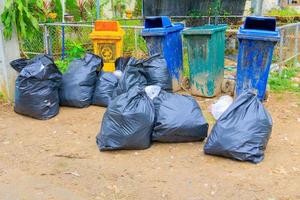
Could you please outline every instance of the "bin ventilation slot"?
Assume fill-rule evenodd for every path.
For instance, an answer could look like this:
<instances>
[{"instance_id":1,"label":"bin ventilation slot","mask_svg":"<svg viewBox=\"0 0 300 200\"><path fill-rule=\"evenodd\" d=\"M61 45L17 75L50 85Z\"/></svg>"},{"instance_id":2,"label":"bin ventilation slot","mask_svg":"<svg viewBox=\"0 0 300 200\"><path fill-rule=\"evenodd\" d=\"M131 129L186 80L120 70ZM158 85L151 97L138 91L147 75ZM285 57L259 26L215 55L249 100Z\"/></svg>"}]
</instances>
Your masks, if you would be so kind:
<instances>
[{"instance_id":1,"label":"bin ventilation slot","mask_svg":"<svg viewBox=\"0 0 300 200\"><path fill-rule=\"evenodd\" d=\"M161 16L163 17L150 17L145 19L145 28L164 28L171 27L172 25L172 24L169 18L167 17Z\"/></svg>"},{"instance_id":2,"label":"bin ventilation slot","mask_svg":"<svg viewBox=\"0 0 300 200\"><path fill-rule=\"evenodd\" d=\"M275 31L276 29L276 19L274 18L251 17L247 17L245 22L244 29L251 29L260 30L271 31Z\"/></svg>"},{"instance_id":3,"label":"bin ventilation slot","mask_svg":"<svg viewBox=\"0 0 300 200\"><path fill-rule=\"evenodd\" d=\"M95 22L95 31L118 31L118 23L114 21L103 21L99 20Z\"/></svg>"}]
</instances>

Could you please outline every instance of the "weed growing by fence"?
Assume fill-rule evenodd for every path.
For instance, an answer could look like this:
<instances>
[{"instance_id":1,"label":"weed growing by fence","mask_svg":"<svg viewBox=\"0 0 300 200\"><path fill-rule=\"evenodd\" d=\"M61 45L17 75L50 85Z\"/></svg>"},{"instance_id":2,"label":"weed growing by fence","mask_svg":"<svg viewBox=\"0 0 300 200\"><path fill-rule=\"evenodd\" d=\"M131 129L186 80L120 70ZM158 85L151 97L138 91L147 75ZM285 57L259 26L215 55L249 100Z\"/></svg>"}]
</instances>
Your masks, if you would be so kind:
<instances>
[{"instance_id":1,"label":"weed growing by fence","mask_svg":"<svg viewBox=\"0 0 300 200\"><path fill-rule=\"evenodd\" d=\"M69 63L70 63L70 61L65 59L66 60L56 60L55 63L60 71L61 73L65 73L67 71Z\"/></svg>"},{"instance_id":2,"label":"weed growing by fence","mask_svg":"<svg viewBox=\"0 0 300 200\"><path fill-rule=\"evenodd\" d=\"M59 59L55 61L55 63L58 67L59 70L63 73L65 73L68 69L69 64L75 59L79 59L79 58L83 57L86 52L86 49L81 45L83 44L72 41L67 41L66 44L66 58L63 60Z\"/></svg>"},{"instance_id":3,"label":"weed growing by fence","mask_svg":"<svg viewBox=\"0 0 300 200\"><path fill-rule=\"evenodd\" d=\"M273 72L270 74L269 83L271 90L271 91L278 92L293 92L300 93L300 68L291 64L284 68L281 73L279 72Z\"/></svg>"}]
</instances>

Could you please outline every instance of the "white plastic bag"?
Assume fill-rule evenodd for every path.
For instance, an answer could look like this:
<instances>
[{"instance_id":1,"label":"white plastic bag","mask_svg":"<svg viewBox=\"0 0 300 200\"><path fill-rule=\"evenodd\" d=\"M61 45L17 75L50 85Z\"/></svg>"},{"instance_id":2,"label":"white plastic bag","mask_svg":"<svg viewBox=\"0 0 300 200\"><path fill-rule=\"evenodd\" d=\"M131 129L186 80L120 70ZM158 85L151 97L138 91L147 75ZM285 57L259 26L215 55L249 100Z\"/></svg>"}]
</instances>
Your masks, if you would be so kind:
<instances>
[{"instance_id":1,"label":"white plastic bag","mask_svg":"<svg viewBox=\"0 0 300 200\"><path fill-rule=\"evenodd\" d=\"M117 70L112 73L119 79L121 79L121 78L123 74L123 72L119 70Z\"/></svg>"},{"instance_id":2,"label":"white plastic bag","mask_svg":"<svg viewBox=\"0 0 300 200\"><path fill-rule=\"evenodd\" d=\"M211 105L210 110L210 111L215 119L218 120L220 117L227 109L232 103L233 102L233 98L231 96L227 95L220 97L218 101Z\"/></svg>"},{"instance_id":3,"label":"white plastic bag","mask_svg":"<svg viewBox=\"0 0 300 200\"><path fill-rule=\"evenodd\" d=\"M149 85L151 86L146 86L145 89L145 91L148 97L152 100L159 95L160 91L161 91L161 87L156 85Z\"/></svg>"}]
</instances>

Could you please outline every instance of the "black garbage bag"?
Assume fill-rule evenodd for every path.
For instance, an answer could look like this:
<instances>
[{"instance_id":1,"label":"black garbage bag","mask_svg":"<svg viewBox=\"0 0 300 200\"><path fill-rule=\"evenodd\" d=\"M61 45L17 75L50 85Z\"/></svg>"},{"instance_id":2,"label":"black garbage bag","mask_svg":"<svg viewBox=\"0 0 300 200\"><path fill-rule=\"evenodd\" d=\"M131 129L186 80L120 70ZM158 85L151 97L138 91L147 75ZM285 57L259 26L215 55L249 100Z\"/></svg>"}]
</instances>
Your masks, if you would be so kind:
<instances>
[{"instance_id":1,"label":"black garbage bag","mask_svg":"<svg viewBox=\"0 0 300 200\"><path fill-rule=\"evenodd\" d=\"M10 64L14 70L15 70L20 73L24 67L30 64L31 63L29 59L24 58L21 58L14 60L10 62Z\"/></svg>"},{"instance_id":2,"label":"black garbage bag","mask_svg":"<svg viewBox=\"0 0 300 200\"><path fill-rule=\"evenodd\" d=\"M158 54L157 54L145 59L138 60L132 57L128 61L126 66L122 77L119 82L118 86L114 93L113 98L121 94L127 92L131 88L135 86L140 86L155 85L159 86L163 89L168 91L172 91L172 80L167 68L167 64L165 59Z\"/></svg>"},{"instance_id":3,"label":"black garbage bag","mask_svg":"<svg viewBox=\"0 0 300 200\"><path fill-rule=\"evenodd\" d=\"M122 94L114 99L109 105L105 114L102 121L101 129L100 133L96 136L97 145L101 151L108 150L118 150L122 149L126 150L130 150L136 149L136 150L149 148L151 143L151 136L155 115L155 111L154 106L152 101L146 94L144 90L138 87L134 87L126 93Z\"/></svg>"},{"instance_id":4,"label":"black garbage bag","mask_svg":"<svg viewBox=\"0 0 300 200\"><path fill-rule=\"evenodd\" d=\"M152 135L152 140L162 142L185 142L200 141L204 140L207 136L208 129L209 125L206 121L198 104L191 96L169 93L165 91L161 91L161 92L154 100L155 109L156 113L156 117L153 134Z\"/></svg>"},{"instance_id":5,"label":"black garbage bag","mask_svg":"<svg viewBox=\"0 0 300 200\"><path fill-rule=\"evenodd\" d=\"M158 54L152 56L145 60L141 60L136 63L136 66L142 68L141 74L142 72L146 78L147 81L147 85L156 85L160 86L163 90L172 91L172 79L169 73L166 60L161 56Z\"/></svg>"},{"instance_id":6,"label":"black garbage bag","mask_svg":"<svg viewBox=\"0 0 300 200\"><path fill-rule=\"evenodd\" d=\"M116 70L120 70L120 71L124 72L128 63L131 58L132 57L120 57L116 59L115 64L115 68Z\"/></svg>"},{"instance_id":7,"label":"black garbage bag","mask_svg":"<svg viewBox=\"0 0 300 200\"><path fill-rule=\"evenodd\" d=\"M119 81L117 86L113 93L113 98L114 98L122 94L127 92L132 88L138 86L143 87L147 85L147 81L145 77L142 73L140 68L136 67L136 65L138 61L134 58L130 58L123 74L120 80Z\"/></svg>"},{"instance_id":8,"label":"black garbage bag","mask_svg":"<svg viewBox=\"0 0 300 200\"><path fill-rule=\"evenodd\" d=\"M103 63L103 59L96 55L89 53L87 53L83 59L78 59L71 62L67 71L63 76L62 84L59 91L60 99L60 104L64 106L68 106L81 108L89 106L92 102L92 99L97 79L97 68L102 67Z\"/></svg>"},{"instance_id":9,"label":"black garbage bag","mask_svg":"<svg viewBox=\"0 0 300 200\"><path fill-rule=\"evenodd\" d=\"M238 97L222 115L217 121L212 130L205 145L204 150L206 154L216 155L230 158L242 161L249 161L254 163L258 163L262 161L264 157L264 151L267 145L272 129L272 119L270 115L263 105L258 99L255 94L250 91L246 91Z\"/></svg>"},{"instance_id":10,"label":"black garbage bag","mask_svg":"<svg viewBox=\"0 0 300 200\"><path fill-rule=\"evenodd\" d=\"M108 106L111 100L113 93L114 89L117 87L118 83L118 79L113 73L109 72L103 72L99 73L93 97L93 103L94 105L105 106L105 107Z\"/></svg>"},{"instance_id":11,"label":"black garbage bag","mask_svg":"<svg viewBox=\"0 0 300 200\"><path fill-rule=\"evenodd\" d=\"M44 54L39 54L31 59L23 58L21 58L11 61L10 64L14 70L15 70L20 73L24 67L25 67L31 64L40 60L41 60L41 62L45 64L49 63L53 63L53 60L51 56Z\"/></svg>"},{"instance_id":12,"label":"black garbage bag","mask_svg":"<svg viewBox=\"0 0 300 200\"><path fill-rule=\"evenodd\" d=\"M53 117L58 114L59 110L59 97L58 90L62 79L62 75L53 61L52 58L46 55L39 55L38 58L32 60L31 64L24 66L16 80L15 95L15 103L14 108L15 112L38 119L44 120L49 119Z\"/></svg>"}]
</instances>

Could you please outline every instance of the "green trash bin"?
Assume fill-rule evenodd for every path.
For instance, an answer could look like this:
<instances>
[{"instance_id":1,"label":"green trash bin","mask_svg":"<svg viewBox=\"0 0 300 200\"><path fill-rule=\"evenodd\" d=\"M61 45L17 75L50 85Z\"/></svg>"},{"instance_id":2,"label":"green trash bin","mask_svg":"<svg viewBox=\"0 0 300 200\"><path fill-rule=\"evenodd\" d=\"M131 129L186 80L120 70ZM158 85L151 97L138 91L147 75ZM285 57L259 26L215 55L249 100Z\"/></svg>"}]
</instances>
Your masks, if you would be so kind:
<instances>
[{"instance_id":1,"label":"green trash bin","mask_svg":"<svg viewBox=\"0 0 300 200\"><path fill-rule=\"evenodd\" d=\"M221 87L224 76L224 62L225 40L225 33L227 26L223 24L221 25L208 25L187 29L183 31L185 41L185 45L187 48L189 68L190 74L189 74L191 90L193 95L207 97L213 97L217 95L221 92Z\"/></svg>"}]
</instances>

